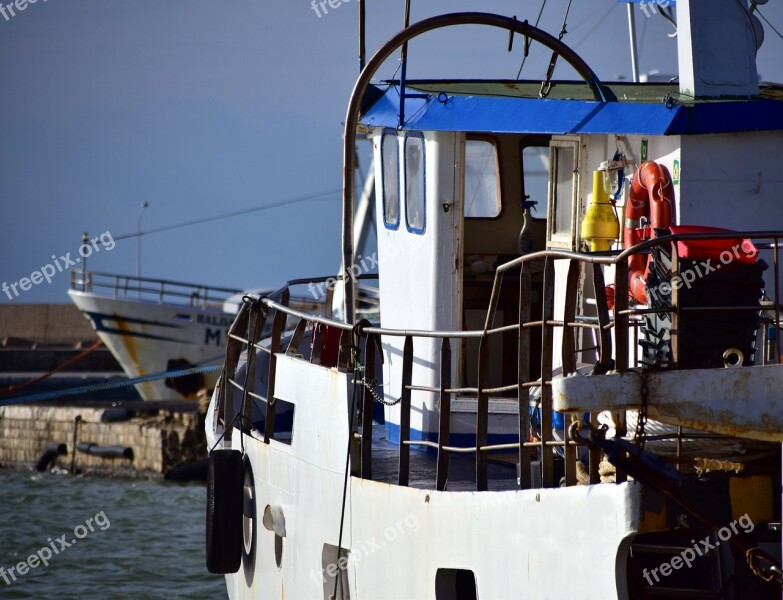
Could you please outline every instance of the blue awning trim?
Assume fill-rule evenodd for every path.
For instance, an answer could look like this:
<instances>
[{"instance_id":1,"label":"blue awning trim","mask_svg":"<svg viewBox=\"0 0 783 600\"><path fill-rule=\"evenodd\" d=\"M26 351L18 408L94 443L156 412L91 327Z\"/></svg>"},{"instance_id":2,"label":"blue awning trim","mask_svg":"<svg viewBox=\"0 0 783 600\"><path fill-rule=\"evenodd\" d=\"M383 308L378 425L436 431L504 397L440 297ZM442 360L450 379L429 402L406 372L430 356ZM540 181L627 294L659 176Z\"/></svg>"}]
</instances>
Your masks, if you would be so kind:
<instances>
[{"instance_id":1,"label":"blue awning trim","mask_svg":"<svg viewBox=\"0 0 783 600\"><path fill-rule=\"evenodd\" d=\"M574 100L553 100L488 96L451 96L444 104L434 95L427 99L417 98L406 100L406 130L544 134L629 134L652 135L688 135L766 130L771 131L783 130L783 102L768 100L728 101L667 107L664 103L612 102L604 103ZM397 88L389 88L384 95L361 119L362 124L372 127L397 127L399 111L399 94Z\"/></svg>"}]
</instances>

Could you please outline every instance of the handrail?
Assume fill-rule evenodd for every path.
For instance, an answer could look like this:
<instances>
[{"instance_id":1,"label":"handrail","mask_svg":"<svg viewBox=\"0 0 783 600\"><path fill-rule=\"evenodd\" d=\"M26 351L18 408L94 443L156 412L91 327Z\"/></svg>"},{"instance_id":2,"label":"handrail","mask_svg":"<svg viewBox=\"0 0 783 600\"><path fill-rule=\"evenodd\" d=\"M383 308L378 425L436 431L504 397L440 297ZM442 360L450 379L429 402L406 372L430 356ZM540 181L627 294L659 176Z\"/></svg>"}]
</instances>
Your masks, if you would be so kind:
<instances>
[{"instance_id":1,"label":"handrail","mask_svg":"<svg viewBox=\"0 0 783 600\"><path fill-rule=\"evenodd\" d=\"M86 285L90 279L94 279L91 285L95 285L94 280L95 276L110 278L120 281L121 280L155 284L164 285L171 285L195 289L222 292L230 294L235 294L242 293L242 290L231 288L226 288L214 286L206 286L203 284L156 278L141 277L112 273L103 272L74 270L71 273L72 286L80 273L83 274L86 280L82 283Z\"/></svg>"},{"instance_id":2,"label":"handrail","mask_svg":"<svg viewBox=\"0 0 783 600\"><path fill-rule=\"evenodd\" d=\"M476 490L488 490L488 453L495 450L519 450L520 488L530 487L530 448L540 448L542 484L546 487L555 485L553 448L561 448L565 457L567 485L575 483L576 453L572 442L553 439L552 426L553 333L556 328L572 331L587 327L597 332L597 347L585 348L563 339L563 376L575 372L575 361L566 359L566 353L598 351L597 377L611 369L622 372L639 364L629 359L629 335L640 321L632 318L652 313L672 314L672 366L677 366L676 349L678 345L675 319L690 311L742 310L759 312L759 322L773 323L780 329L780 300L777 289L772 303L742 306L680 306L678 297L673 294L671 304L657 307L628 307L627 258L633 254L659 247L671 249L672 277L680 275L678 241L726 239L776 240L770 245L755 244L760 252L772 252L777 285L778 240L783 239L783 231L717 232L670 235L646 241L626 250L598 255L556 250L546 250L514 259L497 267L485 323L493 323L500 284L512 269L520 268L519 323L469 331L393 329L374 325L357 328L345 322L295 309L288 305L290 286L308 284L318 279L293 279L275 293L280 301L265 295L251 300L254 305L264 307L261 311L275 311L275 327L268 347L260 342L270 335L268 331L247 338L242 335L250 322L246 311L238 317L229 336L231 362L226 374L231 380L226 386L239 388L232 378L241 348L249 346L270 354L269 387L259 395L248 389L244 398L272 398L276 352L282 352L280 338L286 318L299 319L297 342L308 328L312 328L316 346L323 333L317 333L319 325L341 331L341 346L345 345L351 332L366 340L363 344L367 365L378 336L404 337L405 341L402 360L399 485L408 485L410 474L410 446L425 446L437 450L436 488L444 490L448 479L449 453L476 453ZM597 316L590 318L575 313L575 303L570 303L562 320L554 319L554 264L559 260L570 261L566 297L578 291L578 263L593 265L592 279L597 292L605 290L602 266L614 266L615 310L610 312L605 294L595 293ZM518 331L518 378L514 384L494 385L487 380L488 337L505 334ZM489 398L506 393L513 394L519 413L520 443L492 444L488 439ZM411 392L439 395L440 418L437 441L410 440ZM476 404L476 446L471 448L460 448L449 443L449 424L452 396L461 394L473 397ZM478 387L459 387L452 385L451 339L479 339ZM413 381L414 341L421 338L442 339L440 354L440 383L432 385L420 385ZM373 366L364 375L361 430L353 435L361 441L361 477L372 478L371 444L372 424L370 417L374 393L364 390L373 379ZM532 316L530 309L532 296L530 263L544 261L544 285L541 317ZM542 336L541 379L531 380L529 365L529 336L537 328ZM525 441L530 430L529 391L540 386L540 430L537 441ZM598 456L590 452L590 482L598 482ZM230 408L223 402L221 412L229 423ZM352 365L338 360L338 369L352 369ZM272 438L275 431L265 431L265 440ZM624 480L623 472L618 472L617 482ZM314 350L311 362L320 360ZM274 403L267 407L274 413ZM235 326L242 318L244 325Z\"/></svg>"}]
</instances>

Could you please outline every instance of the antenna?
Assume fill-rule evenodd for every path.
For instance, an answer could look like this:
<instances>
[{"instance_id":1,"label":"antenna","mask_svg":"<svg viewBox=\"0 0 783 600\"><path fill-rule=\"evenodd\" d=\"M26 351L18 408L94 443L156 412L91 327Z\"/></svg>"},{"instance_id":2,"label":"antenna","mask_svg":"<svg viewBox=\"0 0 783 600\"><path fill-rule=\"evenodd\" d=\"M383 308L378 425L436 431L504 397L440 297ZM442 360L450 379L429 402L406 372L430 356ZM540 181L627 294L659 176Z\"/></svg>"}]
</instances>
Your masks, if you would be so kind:
<instances>
[{"instance_id":1,"label":"antenna","mask_svg":"<svg viewBox=\"0 0 783 600\"><path fill-rule=\"evenodd\" d=\"M360 73L364 68L365 64L366 50L365 40L366 36L366 27L365 0L358 0L359 39L359 65Z\"/></svg>"}]
</instances>

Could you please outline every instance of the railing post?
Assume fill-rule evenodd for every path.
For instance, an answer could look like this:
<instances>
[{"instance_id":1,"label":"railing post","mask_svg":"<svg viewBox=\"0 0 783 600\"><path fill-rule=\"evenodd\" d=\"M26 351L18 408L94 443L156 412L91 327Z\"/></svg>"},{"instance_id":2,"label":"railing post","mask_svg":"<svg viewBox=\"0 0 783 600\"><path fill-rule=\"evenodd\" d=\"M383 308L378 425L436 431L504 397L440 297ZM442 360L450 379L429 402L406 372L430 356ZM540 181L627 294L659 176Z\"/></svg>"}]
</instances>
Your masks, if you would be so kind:
<instances>
[{"instance_id":1,"label":"railing post","mask_svg":"<svg viewBox=\"0 0 783 600\"><path fill-rule=\"evenodd\" d=\"M236 369L241 351L242 344L238 341L231 338L238 331L247 330L249 314L249 307L246 303L240 307L238 315L229 330L223 374L223 382L220 388L219 407L223 411L224 437L225 442L230 445L232 437L234 414L234 389L227 381L235 377ZM229 388L232 391L229 398Z\"/></svg>"},{"instance_id":2,"label":"railing post","mask_svg":"<svg viewBox=\"0 0 783 600\"><path fill-rule=\"evenodd\" d=\"M439 406L440 404L436 480L436 489L444 492L448 480L449 458L449 452L443 449L443 445L449 445L450 432L451 400L451 394L446 391L451 385L451 347L449 338L443 338L441 348L440 396Z\"/></svg>"},{"instance_id":3,"label":"railing post","mask_svg":"<svg viewBox=\"0 0 783 600\"><path fill-rule=\"evenodd\" d=\"M597 314L600 328L599 332L600 336L600 345L599 364L604 374L610 369L612 358L612 338L609 330L610 320L606 295L605 282L602 265L594 262L592 266L593 274L593 280Z\"/></svg>"},{"instance_id":4,"label":"railing post","mask_svg":"<svg viewBox=\"0 0 783 600\"><path fill-rule=\"evenodd\" d=\"M554 303L555 271L553 259L547 257L545 261L543 287L542 320L541 375L541 453L542 487L554 487L553 448L547 444L552 438L552 409L551 392L553 344L553 327L547 323L553 319Z\"/></svg>"},{"instance_id":5,"label":"railing post","mask_svg":"<svg viewBox=\"0 0 783 600\"><path fill-rule=\"evenodd\" d=\"M248 338L246 368L246 379L243 392L243 416L246 420L242 425L247 425L252 422L253 399L248 393L254 391L254 389L257 362L256 357L256 350L254 344L258 339L260 333L263 329L266 319L266 314L265 307L261 306L254 306L250 308L252 312L250 316L248 328Z\"/></svg>"},{"instance_id":6,"label":"railing post","mask_svg":"<svg viewBox=\"0 0 783 600\"><path fill-rule=\"evenodd\" d=\"M411 386L412 380L413 354L413 342L411 336L405 336L403 355L401 400L400 407L400 448L398 482L400 486L409 486L409 481L410 451L410 446L406 442L410 441Z\"/></svg>"},{"instance_id":7,"label":"railing post","mask_svg":"<svg viewBox=\"0 0 783 600\"><path fill-rule=\"evenodd\" d=\"M264 438L264 443L268 444L270 440L274 438L275 426L276 406L274 395L275 387L276 367L277 355L280 351L282 330L286 315L280 311L276 311L274 317L270 345L269 371L267 384L265 425Z\"/></svg>"},{"instance_id":8,"label":"railing post","mask_svg":"<svg viewBox=\"0 0 783 600\"><path fill-rule=\"evenodd\" d=\"M614 279L614 339L617 349L615 356L615 368L620 374L628 368L628 315L623 313L628 307L628 261L623 260L615 264ZM601 325L601 330L604 331L603 318L609 323L609 308L606 302L606 294L599 295L597 291L595 296L598 307L598 320ZM599 479L597 464L601 456L590 451L590 482ZM613 418L617 425L618 435L625 435L625 412L613 413ZM600 265L593 265L593 278L597 287L599 279L603 281L603 272ZM615 477L617 484L628 480L628 475L623 469L618 468ZM602 334L601 339L601 364L607 367L611 358L604 359L604 338ZM608 344L613 339L608 335Z\"/></svg>"},{"instance_id":9,"label":"railing post","mask_svg":"<svg viewBox=\"0 0 783 600\"><path fill-rule=\"evenodd\" d=\"M564 313L562 355L562 376L564 377L576 372L576 357L575 334L574 330L570 325L575 321L576 317L578 297L578 290L580 275L580 262L576 260L570 260L566 287Z\"/></svg>"},{"instance_id":10,"label":"railing post","mask_svg":"<svg viewBox=\"0 0 783 600\"><path fill-rule=\"evenodd\" d=\"M562 363L562 378L576 372L576 349L575 338L577 334L571 326L576 318L579 282L581 271L581 265L580 261L572 259L569 264L566 287L563 324ZM571 486L576 484L576 462L578 458L578 448L568 445L568 436L569 422L564 418L563 440L564 470L566 485Z\"/></svg>"},{"instance_id":11,"label":"railing post","mask_svg":"<svg viewBox=\"0 0 783 600\"><path fill-rule=\"evenodd\" d=\"M780 240L777 236L773 240L773 257L774 277L775 295L774 293L775 309L775 320L776 340L775 344L776 360L779 364L781 360L781 348L780 313L780 304L779 269L779 262L778 264L779 252L778 245Z\"/></svg>"},{"instance_id":12,"label":"railing post","mask_svg":"<svg viewBox=\"0 0 783 600\"><path fill-rule=\"evenodd\" d=\"M523 326L531 320L531 306L532 294L531 278L526 261L521 265L520 276L519 311L518 356L518 396L519 458L520 471L519 484L520 489L529 489L531 485L530 474L530 448L523 446L529 437L530 425L530 413L529 388L522 386L530 381L530 328Z\"/></svg>"},{"instance_id":13,"label":"railing post","mask_svg":"<svg viewBox=\"0 0 783 600\"><path fill-rule=\"evenodd\" d=\"M625 312L628 308L628 262L624 260L617 263L615 267L615 304L614 308L615 334L615 345L616 371L621 372L626 371L629 365L629 315Z\"/></svg>"},{"instance_id":14,"label":"railing post","mask_svg":"<svg viewBox=\"0 0 783 600\"><path fill-rule=\"evenodd\" d=\"M680 319L679 308L680 310L679 290L680 286L671 285L671 291L672 311L671 318L670 343L672 363L672 367L677 368L680 362L679 353L679 337ZM678 243L672 243L671 269L672 273L671 280L672 282L680 276L680 260L678 250Z\"/></svg>"},{"instance_id":15,"label":"railing post","mask_svg":"<svg viewBox=\"0 0 783 600\"><path fill-rule=\"evenodd\" d=\"M478 369L477 384L478 388L477 401L476 434L476 491L486 491L488 487L487 464L488 452L480 448L488 444L488 407L489 399L485 390L488 386L488 369L489 337L486 332L479 342L478 359Z\"/></svg>"},{"instance_id":16,"label":"railing post","mask_svg":"<svg viewBox=\"0 0 783 600\"><path fill-rule=\"evenodd\" d=\"M375 385L376 359L375 355L376 347L376 336L368 333L365 343L365 383L362 387L363 398L362 405L361 454L361 478L372 480L372 451L374 395ZM372 386L372 390L367 386Z\"/></svg>"}]
</instances>

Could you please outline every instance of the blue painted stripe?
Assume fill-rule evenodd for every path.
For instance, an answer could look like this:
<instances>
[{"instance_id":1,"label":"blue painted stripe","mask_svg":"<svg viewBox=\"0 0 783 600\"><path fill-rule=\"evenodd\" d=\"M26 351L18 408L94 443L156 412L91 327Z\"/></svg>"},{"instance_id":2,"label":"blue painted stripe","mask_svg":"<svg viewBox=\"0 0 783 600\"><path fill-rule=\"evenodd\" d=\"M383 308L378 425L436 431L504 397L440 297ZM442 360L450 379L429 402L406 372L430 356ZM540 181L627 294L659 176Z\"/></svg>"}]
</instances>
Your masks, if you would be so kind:
<instances>
[{"instance_id":1,"label":"blue painted stripe","mask_svg":"<svg viewBox=\"0 0 783 600\"><path fill-rule=\"evenodd\" d=\"M126 337L131 337L161 341L166 341L185 344L191 344L192 342L184 340L140 332L131 331L108 326L104 324L104 320L108 320L121 321L126 323L146 325L172 328L181 330L183 327L179 325L163 323L114 315L84 311L89 316L93 323L96 332L101 333L114 334Z\"/></svg>"}]
</instances>

